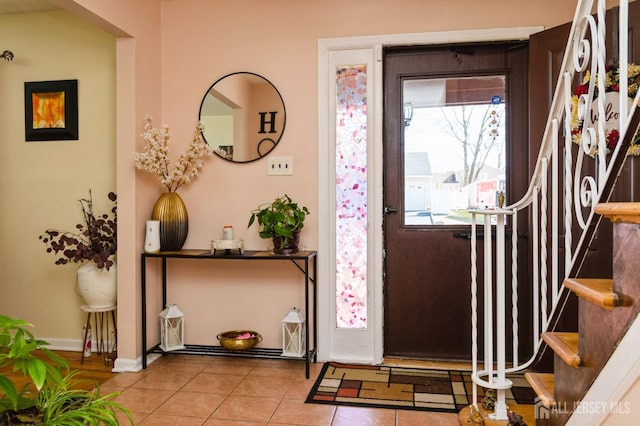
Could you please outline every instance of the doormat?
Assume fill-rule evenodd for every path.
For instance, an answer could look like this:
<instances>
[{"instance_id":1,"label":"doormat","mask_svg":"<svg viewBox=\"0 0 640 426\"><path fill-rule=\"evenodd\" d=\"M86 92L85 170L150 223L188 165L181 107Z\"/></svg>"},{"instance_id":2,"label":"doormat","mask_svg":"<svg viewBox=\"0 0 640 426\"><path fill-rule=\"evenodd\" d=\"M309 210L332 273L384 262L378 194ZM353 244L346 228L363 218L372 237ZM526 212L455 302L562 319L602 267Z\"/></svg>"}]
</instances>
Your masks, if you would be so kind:
<instances>
[{"instance_id":1,"label":"doormat","mask_svg":"<svg viewBox=\"0 0 640 426\"><path fill-rule=\"evenodd\" d=\"M383 366L357 365L326 362L306 400L309 403L430 411L457 412L471 404L473 384L470 371L462 371ZM507 376L513 383L512 388L506 391L506 405L534 403L535 393L522 374L511 374ZM484 389L478 385L478 403L484 398Z\"/></svg>"}]
</instances>

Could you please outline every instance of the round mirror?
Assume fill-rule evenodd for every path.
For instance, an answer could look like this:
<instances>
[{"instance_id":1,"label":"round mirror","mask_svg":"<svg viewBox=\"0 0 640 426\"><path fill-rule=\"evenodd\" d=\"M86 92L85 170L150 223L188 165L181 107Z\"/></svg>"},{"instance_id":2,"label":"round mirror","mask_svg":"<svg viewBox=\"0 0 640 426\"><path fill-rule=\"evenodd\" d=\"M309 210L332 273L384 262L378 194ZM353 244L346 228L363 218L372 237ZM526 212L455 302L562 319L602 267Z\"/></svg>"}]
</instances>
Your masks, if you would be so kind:
<instances>
[{"instance_id":1,"label":"round mirror","mask_svg":"<svg viewBox=\"0 0 640 426\"><path fill-rule=\"evenodd\" d=\"M229 161L241 163L254 161L263 157L273 150L280 140L284 131L286 120L286 113L283 99L274 85L262 76L248 72L237 72L225 76L216 81L207 91L201 103L199 118L204 127L203 136L207 143L214 148L214 152L219 156Z\"/></svg>"}]
</instances>

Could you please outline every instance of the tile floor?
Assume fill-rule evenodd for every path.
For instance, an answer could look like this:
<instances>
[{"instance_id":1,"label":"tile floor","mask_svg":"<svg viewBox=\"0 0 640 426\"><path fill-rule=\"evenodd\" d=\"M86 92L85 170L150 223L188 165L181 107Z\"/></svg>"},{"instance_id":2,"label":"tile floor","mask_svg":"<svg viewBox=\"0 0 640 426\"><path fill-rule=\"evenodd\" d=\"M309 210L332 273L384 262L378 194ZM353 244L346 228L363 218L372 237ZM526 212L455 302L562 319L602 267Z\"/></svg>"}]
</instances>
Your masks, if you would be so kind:
<instances>
[{"instance_id":1,"label":"tile floor","mask_svg":"<svg viewBox=\"0 0 640 426\"><path fill-rule=\"evenodd\" d=\"M222 357L207 357L166 355L149 365L147 369L137 373L119 373L102 385L102 392L121 391L118 401L132 412L136 425L171 426L192 425L219 426L299 425L356 426L364 425L387 426L422 426L459 425L457 414L403 410L344 407L303 403L323 364L311 364L310 380L305 379L303 362Z\"/></svg>"}]
</instances>

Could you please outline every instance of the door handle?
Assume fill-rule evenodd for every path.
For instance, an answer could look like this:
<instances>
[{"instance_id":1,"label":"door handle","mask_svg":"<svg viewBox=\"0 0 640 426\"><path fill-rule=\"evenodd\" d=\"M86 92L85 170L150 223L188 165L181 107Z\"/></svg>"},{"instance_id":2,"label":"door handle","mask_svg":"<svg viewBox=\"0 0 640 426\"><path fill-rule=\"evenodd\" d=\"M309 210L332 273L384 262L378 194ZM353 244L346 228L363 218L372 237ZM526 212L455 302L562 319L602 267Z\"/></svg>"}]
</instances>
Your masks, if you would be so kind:
<instances>
[{"instance_id":1,"label":"door handle","mask_svg":"<svg viewBox=\"0 0 640 426\"><path fill-rule=\"evenodd\" d=\"M471 232L454 232L453 235L454 238L468 239L470 240L472 235ZM512 230L505 230L505 239L511 239L512 234ZM480 240L484 239L484 232L476 232L476 239ZM491 235L491 239L495 241L496 235L496 231L492 229ZM518 237L526 239L527 238L525 234L518 234Z\"/></svg>"},{"instance_id":2,"label":"door handle","mask_svg":"<svg viewBox=\"0 0 640 426\"><path fill-rule=\"evenodd\" d=\"M396 213L399 211L395 208L390 207L386 206L385 206L384 209L384 214L387 215L392 213Z\"/></svg>"}]
</instances>

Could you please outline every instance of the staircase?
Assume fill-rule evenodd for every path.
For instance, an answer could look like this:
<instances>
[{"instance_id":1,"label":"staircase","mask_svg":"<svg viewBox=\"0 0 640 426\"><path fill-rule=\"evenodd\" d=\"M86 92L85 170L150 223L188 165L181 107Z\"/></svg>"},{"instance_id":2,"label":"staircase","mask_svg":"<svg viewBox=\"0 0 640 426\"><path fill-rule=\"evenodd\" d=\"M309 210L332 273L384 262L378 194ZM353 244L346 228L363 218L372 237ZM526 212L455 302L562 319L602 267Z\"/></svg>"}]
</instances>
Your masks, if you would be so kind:
<instances>
[{"instance_id":1,"label":"staircase","mask_svg":"<svg viewBox=\"0 0 640 426\"><path fill-rule=\"evenodd\" d=\"M565 424L583 399L586 393L607 362L640 311L640 282L638 278L636 254L640 248L640 203L609 203L596 206L595 211L614 223L613 232L614 251L613 256L613 279L566 278L564 284L578 299L578 330L574 332L550 331L542 334L543 341L554 351L553 373L526 373L525 376L538 396L541 403L548 410L538 410L538 418L546 416L551 424ZM616 401L608 401L603 410L619 411L625 408L616 406Z\"/></svg>"},{"instance_id":2,"label":"staircase","mask_svg":"<svg viewBox=\"0 0 640 426\"><path fill-rule=\"evenodd\" d=\"M605 84L610 58L607 53L606 1L578 0L577 7L537 161L527 192L521 199L506 207L471 210L471 281L473 401L480 401L477 387L496 390L495 408L487 424L506 424L509 409L505 403L506 392L511 386L508 373L523 372L539 397L534 414L535 424L597 424L575 420L586 411L603 409L589 404L606 403L608 396L599 392L613 375L624 377L631 369L635 378L640 377L640 355L630 369L611 360L618 357L618 346L630 340L627 331L640 325L640 279L635 278L640 250L640 203L609 203L627 157L627 153L640 128L640 91L633 91L633 97L623 96L628 93L629 1L621 0L614 4L619 21L615 31L618 44L614 49L619 80L618 99L605 106ZM613 244L612 277L584 276L590 261L590 252L605 220L613 222ZM608 150L604 120L587 120L594 116L604 117L611 105L617 109L619 140L613 149ZM523 355L519 339L532 339L533 353ZM575 87L585 81L585 75L590 75L587 92L574 97ZM584 120L577 143L573 136L575 120ZM518 257L529 259L526 273L519 271ZM638 355L638 336L634 335L634 350L628 351ZM532 299L532 305L523 305L522 299ZM481 240L478 235L496 235ZM596 271L605 269L596 264Z\"/></svg>"}]
</instances>

